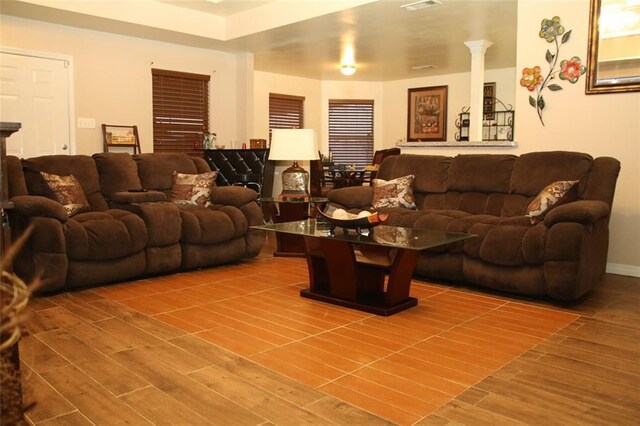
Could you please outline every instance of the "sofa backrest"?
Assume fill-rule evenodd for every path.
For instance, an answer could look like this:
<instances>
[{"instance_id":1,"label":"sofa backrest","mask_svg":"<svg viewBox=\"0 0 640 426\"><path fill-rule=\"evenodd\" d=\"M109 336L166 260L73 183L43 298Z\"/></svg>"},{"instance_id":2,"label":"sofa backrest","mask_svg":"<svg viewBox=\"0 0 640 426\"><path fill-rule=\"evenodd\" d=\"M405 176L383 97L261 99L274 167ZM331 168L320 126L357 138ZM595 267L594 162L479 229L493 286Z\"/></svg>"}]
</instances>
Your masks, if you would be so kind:
<instances>
[{"instance_id":1,"label":"sofa backrest","mask_svg":"<svg viewBox=\"0 0 640 426\"><path fill-rule=\"evenodd\" d=\"M108 209L107 203L101 192L99 177L95 162L90 156L82 155L51 155L25 159L22 160L22 169L26 188L29 195L38 195L50 198L54 198L51 190L40 173L43 172L63 176L74 175L79 182L90 206L92 211L103 211ZM19 184L16 183L11 185L15 189L19 188Z\"/></svg>"},{"instance_id":2,"label":"sofa backrest","mask_svg":"<svg viewBox=\"0 0 640 426\"><path fill-rule=\"evenodd\" d=\"M105 153L97 153L92 156L96 164L99 175L100 184L103 194L107 200L112 200L114 193L127 191L133 189L141 189L142 185L139 178L137 165L130 153Z\"/></svg>"},{"instance_id":3,"label":"sofa backrest","mask_svg":"<svg viewBox=\"0 0 640 426\"><path fill-rule=\"evenodd\" d=\"M192 174L202 173L210 171L208 164L203 158L191 157L185 154L177 153L149 153L134 155L133 158L137 165L138 174L142 188L160 191L165 193L169 198L173 182L173 172Z\"/></svg>"},{"instance_id":4,"label":"sofa backrest","mask_svg":"<svg viewBox=\"0 0 640 426\"><path fill-rule=\"evenodd\" d=\"M454 209L476 214L488 214L500 216L515 216L524 214L527 206L544 187L557 180L579 180L578 199L588 199L601 200L611 206L620 164L617 160L607 157L593 159L589 154L561 151L527 153L520 156L496 154L463 154L453 157L403 154L385 159L379 169L377 177L386 180L410 174L415 174L414 192L418 209Z\"/></svg>"}]
</instances>

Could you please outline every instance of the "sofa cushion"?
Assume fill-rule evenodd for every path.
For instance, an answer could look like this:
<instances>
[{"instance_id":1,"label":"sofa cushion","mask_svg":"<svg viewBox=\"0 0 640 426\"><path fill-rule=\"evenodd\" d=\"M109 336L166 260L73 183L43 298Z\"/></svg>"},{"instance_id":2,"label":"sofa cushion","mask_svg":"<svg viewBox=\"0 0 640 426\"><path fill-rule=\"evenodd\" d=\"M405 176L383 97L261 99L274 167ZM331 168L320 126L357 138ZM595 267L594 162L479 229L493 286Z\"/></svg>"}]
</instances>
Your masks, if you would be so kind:
<instances>
[{"instance_id":1,"label":"sofa cushion","mask_svg":"<svg viewBox=\"0 0 640 426\"><path fill-rule=\"evenodd\" d=\"M246 217L238 208L230 206L225 206L215 210L194 205L184 205L180 207L180 213L182 220L181 244L213 244L226 241L238 237L242 236L247 232L248 224Z\"/></svg>"},{"instance_id":2,"label":"sofa cushion","mask_svg":"<svg viewBox=\"0 0 640 426\"><path fill-rule=\"evenodd\" d=\"M530 219L532 224L542 221L548 212L553 208L571 201L575 201L577 197L574 189L579 181L558 181L546 186L533 200L527 207L526 214Z\"/></svg>"},{"instance_id":3,"label":"sofa cushion","mask_svg":"<svg viewBox=\"0 0 640 426\"><path fill-rule=\"evenodd\" d=\"M78 213L90 210L89 209L89 205L81 186L78 181L73 175L63 176L41 172L41 174L53 193L54 197L65 209L69 217L71 217Z\"/></svg>"},{"instance_id":4,"label":"sofa cushion","mask_svg":"<svg viewBox=\"0 0 640 426\"><path fill-rule=\"evenodd\" d=\"M147 244L147 231L144 221L137 215L123 210L113 209L103 212L95 212L81 213L66 222L65 234L68 259L75 260L101 260L121 258L143 250Z\"/></svg>"},{"instance_id":5,"label":"sofa cushion","mask_svg":"<svg viewBox=\"0 0 640 426\"><path fill-rule=\"evenodd\" d=\"M138 165L138 174L143 188L156 190L164 192L169 197L173 184L173 172L192 174L196 174L201 172L191 158L185 154L175 153L150 153L148 154L139 154L132 156Z\"/></svg>"},{"instance_id":6,"label":"sofa cushion","mask_svg":"<svg viewBox=\"0 0 640 426\"><path fill-rule=\"evenodd\" d=\"M107 202L102 194L99 180L99 176L95 162L91 157L84 155L52 155L26 159L22 160L24 175L28 191L30 195L41 195L50 198L54 198L51 190L40 173L41 172L63 176L74 175L80 184L92 211L103 211L108 209Z\"/></svg>"},{"instance_id":7,"label":"sofa cushion","mask_svg":"<svg viewBox=\"0 0 640 426\"><path fill-rule=\"evenodd\" d=\"M170 200L179 205L195 205L207 207L211 204L211 192L214 186L218 173L215 171L199 174L188 174L173 172L173 182Z\"/></svg>"},{"instance_id":8,"label":"sofa cushion","mask_svg":"<svg viewBox=\"0 0 640 426\"><path fill-rule=\"evenodd\" d=\"M414 186L414 193L444 193L447 188L447 177L449 168L453 158L444 156L430 155L423 155L401 154L402 155L388 157L383 161L378 170L377 177L381 179L389 180L394 178L411 174L415 175Z\"/></svg>"},{"instance_id":9,"label":"sofa cushion","mask_svg":"<svg viewBox=\"0 0 640 426\"><path fill-rule=\"evenodd\" d=\"M587 182L585 178L589 172L592 164L592 157L587 154L573 152L555 151L553 152L539 152L522 154L516 161L511 178L509 192L530 197L534 197L546 186L551 182L566 180L580 180L578 197L582 198L582 181Z\"/></svg>"},{"instance_id":10,"label":"sofa cushion","mask_svg":"<svg viewBox=\"0 0 640 426\"><path fill-rule=\"evenodd\" d=\"M501 193L508 193L512 170L516 161L517 157L513 155L472 154L470 155L459 155L454 158L449 171L448 182L448 190L460 192Z\"/></svg>"},{"instance_id":11,"label":"sofa cushion","mask_svg":"<svg viewBox=\"0 0 640 426\"><path fill-rule=\"evenodd\" d=\"M413 184L415 177L414 175L407 175L392 180L386 181L382 179L373 179L373 195L372 204L374 208L389 207L401 207L411 209L416 209L415 199L413 193Z\"/></svg>"},{"instance_id":12,"label":"sofa cushion","mask_svg":"<svg viewBox=\"0 0 640 426\"><path fill-rule=\"evenodd\" d=\"M106 197L114 202L113 197L115 193L142 189L142 185L138 176L137 165L130 153L97 153L92 156L96 164L98 170L101 190Z\"/></svg>"}]
</instances>

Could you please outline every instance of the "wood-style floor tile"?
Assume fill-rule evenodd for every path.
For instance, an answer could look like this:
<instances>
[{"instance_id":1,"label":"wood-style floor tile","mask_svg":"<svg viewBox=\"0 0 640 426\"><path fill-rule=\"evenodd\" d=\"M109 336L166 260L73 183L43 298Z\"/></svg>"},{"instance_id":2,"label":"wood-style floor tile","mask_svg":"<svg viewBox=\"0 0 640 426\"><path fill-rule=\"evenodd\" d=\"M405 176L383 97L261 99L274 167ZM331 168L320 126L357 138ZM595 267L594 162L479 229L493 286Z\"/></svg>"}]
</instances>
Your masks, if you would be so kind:
<instances>
[{"instance_id":1,"label":"wood-style floor tile","mask_svg":"<svg viewBox=\"0 0 640 426\"><path fill-rule=\"evenodd\" d=\"M269 253L240 263L36 298L31 305L25 328L32 334L21 341L25 402L39 401L28 414L29 422L39 424L111 424L115 422L166 424L411 424L416 425L499 424L633 424L640 415L640 363L640 316L635 309L640 301L632 279L607 275L607 285L599 286L577 304L565 304L508 295L484 293L471 288L415 281L411 291L420 305L387 318L299 297L300 290L309 287L305 259L275 258Z\"/></svg>"},{"instance_id":2,"label":"wood-style floor tile","mask_svg":"<svg viewBox=\"0 0 640 426\"><path fill-rule=\"evenodd\" d=\"M389 404L371 395L363 394L333 382L319 388L320 390L349 403L362 408L374 414L399 425L410 425L419 420L422 416Z\"/></svg>"}]
</instances>

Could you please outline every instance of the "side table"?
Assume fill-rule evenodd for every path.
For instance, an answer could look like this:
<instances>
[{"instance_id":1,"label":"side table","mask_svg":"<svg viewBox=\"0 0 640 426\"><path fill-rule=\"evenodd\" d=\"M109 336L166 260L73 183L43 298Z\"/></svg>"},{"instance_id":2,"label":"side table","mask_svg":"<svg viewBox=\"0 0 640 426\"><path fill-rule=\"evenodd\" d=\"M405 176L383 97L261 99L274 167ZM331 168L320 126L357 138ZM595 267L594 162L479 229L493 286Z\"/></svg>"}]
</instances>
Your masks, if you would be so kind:
<instances>
[{"instance_id":1,"label":"side table","mask_svg":"<svg viewBox=\"0 0 640 426\"><path fill-rule=\"evenodd\" d=\"M324 197L310 197L306 200L298 199L280 199L276 197L264 197L260 199L264 207L266 207L273 223L280 223L304 220L310 218L315 218L316 214L315 206L327 203L328 199ZM303 236L280 233L276 233L276 250L273 256L286 257L305 257L305 244Z\"/></svg>"}]
</instances>

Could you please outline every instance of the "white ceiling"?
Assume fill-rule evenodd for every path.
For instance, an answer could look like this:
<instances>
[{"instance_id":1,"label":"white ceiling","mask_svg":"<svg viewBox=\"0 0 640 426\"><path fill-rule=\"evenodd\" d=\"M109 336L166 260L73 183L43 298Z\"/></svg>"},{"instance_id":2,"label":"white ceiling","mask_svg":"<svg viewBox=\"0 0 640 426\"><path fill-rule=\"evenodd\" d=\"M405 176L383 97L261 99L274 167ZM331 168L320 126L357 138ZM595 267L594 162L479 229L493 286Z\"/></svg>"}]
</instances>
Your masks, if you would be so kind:
<instances>
[{"instance_id":1,"label":"white ceiling","mask_svg":"<svg viewBox=\"0 0 640 426\"><path fill-rule=\"evenodd\" d=\"M485 57L487 69L514 67L516 57L516 22L517 0L443 0L441 5L412 12L399 7L414 0L1 0L0 13L26 18L194 46L234 52L253 52L256 70L327 80L391 80L470 71L471 55L464 41L485 39L493 42ZM342 54L347 44L352 46L357 69L355 76L345 77L339 73ZM438 68L411 69L423 65L434 65Z\"/></svg>"}]
</instances>

